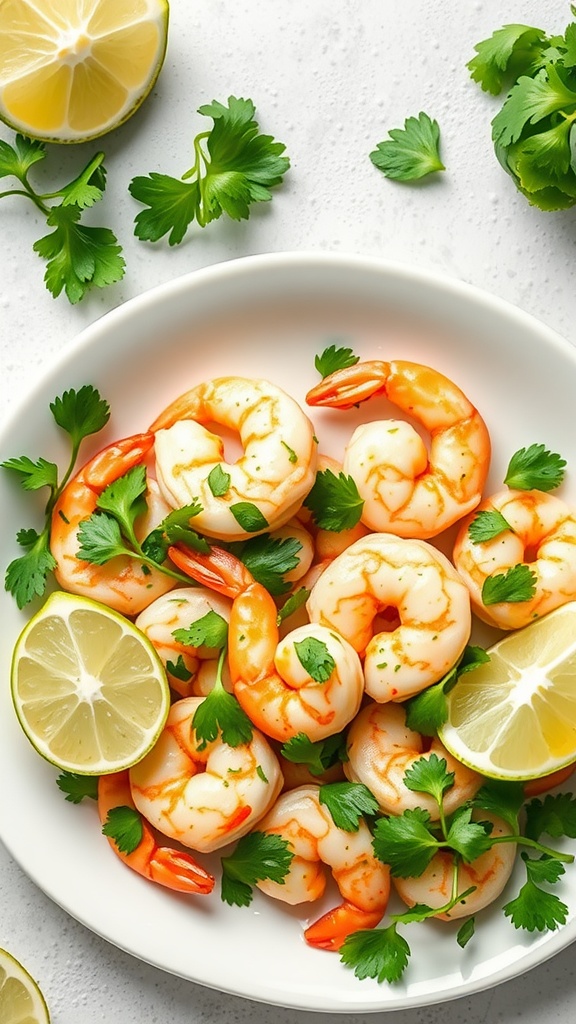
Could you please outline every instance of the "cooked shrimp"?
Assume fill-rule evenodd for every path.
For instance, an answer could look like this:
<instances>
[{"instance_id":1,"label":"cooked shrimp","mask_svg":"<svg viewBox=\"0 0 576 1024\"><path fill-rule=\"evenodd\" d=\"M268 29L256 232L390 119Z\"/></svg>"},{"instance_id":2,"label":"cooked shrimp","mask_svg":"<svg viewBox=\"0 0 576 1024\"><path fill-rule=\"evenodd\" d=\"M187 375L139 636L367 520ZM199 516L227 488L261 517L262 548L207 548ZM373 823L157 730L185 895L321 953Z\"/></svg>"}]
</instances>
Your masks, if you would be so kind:
<instances>
[{"instance_id":1,"label":"cooked shrimp","mask_svg":"<svg viewBox=\"0 0 576 1024\"><path fill-rule=\"evenodd\" d=\"M390 869L375 857L372 847L372 835L366 824L360 820L358 832L346 832L336 826L327 807L320 803L318 785L306 785L282 794L269 812L258 824L258 831L278 835L287 840L293 855L289 871L281 884L267 880L256 883L260 890L272 897L293 905L317 900L324 894L326 883L325 865L329 867L343 900L342 904L327 913L305 931L305 937L310 945L332 950L339 949L347 935L359 929L375 927L385 912L390 892Z\"/></svg>"},{"instance_id":2,"label":"cooked shrimp","mask_svg":"<svg viewBox=\"0 0 576 1024\"><path fill-rule=\"evenodd\" d=\"M309 404L347 409L375 395L384 395L396 406L413 418L430 434L429 453L422 437L410 423L395 419L370 422L357 427L346 449L342 470L354 479L364 503L362 521L373 530L409 537L428 538L435 536L473 509L480 501L490 462L490 438L483 419L461 390L440 372L417 363L399 360L391 362L372 361L362 362L331 374L309 392L306 399Z\"/></svg>"},{"instance_id":3,"label":"cooked shrimp","mask_svg":"<svg viewBox=\"0 0 576 1024\"><path fill-rule=\"evenodd\" d=\"M180 642L174 637L174 632L180 629L187 629L196 621L212 611L228 622L230 615L231 601L207 588L199 587L181 587L157 599L138 616L135 623L148 637L156 649L166 669L170 686L181 696L205 696L212 688L215 680L220 649L203 646L198 647ZM222 677L225 685L229 681L226 668Z\"/></svg>"},{"instance_id":4,"label":"cooked shrimp","mask_svg":"<svg viewBox=\"0 0 576 1024\"><path fill-rule=\"evenodd\" d=\"M78 528L96 510L98 498L105 488L134 467L143 464L154 443L154 434L148 433L125 438L110 445L96 455L65 486L54 508L51 525L50 548L56 562L55 577L62 588L75 594L91 597L126 615L135 615L155 599L175 587L175 580L158 570L148 568L129 556L116 556L104 565L97 565L78 558L79 547ZM153 479L148 478L147 511L136 523L136 535L142 540L169 513L170 508L163 500Z\"/></svg>"},{"instance_id":5,"label":"cooked shrimp","mask_svg":"<svg viewBox=\"0 0 576 1024\"><path fill-rule=\"evenodd\" d=\"M538 490L526 491L504 490L488 498L461 524L455 543L453 556L456 567L470 591L473 609L480 619L504 630L521 628L555 608L576 598L576 513L557 497ZM486 578L504 574L514 566L524 563L535 575L534 593L529 599L515 602L505 601L485 606L483 599L483 588ZM469 527L478 513L496 511L502 515L510 527L490 540L473 542Z\"/></svg>"},{"instance_id":6,"label":"cooked shrimp","mask_svg":"<svg viewBox=\"0 0 576 1024\"><path fill-rule=\"evenodd\" d=\"M249 831L271 806L281 790L283 781L278 761L267 740L255 729L250 743L232 747L220 739L214 740L201 749L192 726L193 714L205 698L189 697L172 704L165 727L153 749L143 759L130 769L130 783L134 804L150 823L165 835L195 850L206 853L217 849L239 838Z\"/></svg>"},{"instance_id":7,"label":"cooked shrimp","mask_svg":"<svg viewBox=\"0 0 576 1024\"><path fill-rule=\"evenodd\" d=\"M312 424L297 402L279 388L265 380L229 376L198 384L169 405L149 428L156 434L155 450L158 481L166 500L176 509L199 499L203 510L194 520L196 528L202 533L218 539L236 540L283 525L295 514L314 481L316 462L316 446ZM244 449L241 455L234 463L225 462L223 439L206 428L207 423L215 423L237 432ZM234 515L240 503L252 504L263 519L265 525L257 529L245 529ZM210 474L219 470L218 488Z\"/></svg>"},{"instance_id":8,"label":"cooked shrimp","mask_svg":"<svg viewBox=\"0 0 576 1024\"><path fill-rule=\"evenodd\" d=\"M307 608L311 620L335 631L350 642L364 659L365 688L368 695L379 701L402 701L440 679L458 660L469 638L471 626L470 600L467 589L448 559L425 541L400 538L390 534L372 534L351 545L322 572L308 599ZM389 613L390 609L396 609L399 625L382 621L382 613Z\"/></svg>"},{"instance_id":9,"label":"cooked shrimp","mask_svg":"<svg viewBox=\"0 0 576 1024\"><path fill-rule=\"evenodd\" d=\"M448 772L454 772L454 785L445 792L443 805L446 814L450 814L458 807L475 796L482 783L482 777L459 762L449 754L438 739L434 739L428 750L422 736L407 727L405 709L401 705L370 703L361 710L348 730L347 743L348 761L344 763L344 772L350 781L363 783L370 789L383 812L392 815L401 815L405 810L420 807L428 811L434 820L439 814L438 804L430 795L409 790L404 781L404 775L421 757L428 758L433 754L446 760Z\"/></svg>"},{"instance_id":10,"label":"cooked shrimp","mask_svg":"<svg viewBox=\"0 0 576 1024\"><path fill-rule=\"evenodd\" d=\"M474 914L494 901L500 895L512 873L516 856L516 844L511 841L496 845L469 864L459 860L457 867L457 893L463 893L470 887L475 887L471 893L448 912L436 915L437 919L449 921ZM416 904L424 904L432 908L439 908L446 905L453 896L454 868L454 855L448 851L438 851L422 875L410 878L394 878L394 885L402 900L410 907ZM483 809L472 816L493 823L492 838L513 834L507 822Z\"/></svg>"},{"instance_id":11,"label":"cooked shrimp","mask_svg":"<svg viewBox=\"0 0 576 1024\"><path fill-rule=\"evenodd\" d=\"M297 628L279 640L276 605L267 590L255 581L242 562L228 551L214 547L208 556L171 548L170 555L175 564L200 582L234 598L230 618L228 642L228 659L234 694L253 723L267 735L284 742L302 731L314 742L339 732L352 720L360 706L364 687L361 663L352 646L334 631L321 626L310 624ZM310 648L310 642L329 666L328 674L322 672L320 677L306 667L298 652L298 643Z\"/></svg>"},{"instance_id":12,"label":"cooked shrimp","mask_svg":"<svg viewBox=\"0 0 576 1024\"><path fill-rule=\"evenodd\" d=\"M130 868L150 880L174 890L186 893L209 894L214 886L214 877L210 874L188 854L168 847L159 846L149 825L143 819L142 824L142 837L136 849L128 854L122 852L114 839L109 838L110 845L119 858ZM98 809L100 818L103 825L107 823L110 813L121 807L135 808L131 793L128 770L102 776L98 779Z\"/></svg>"}]
</instances>

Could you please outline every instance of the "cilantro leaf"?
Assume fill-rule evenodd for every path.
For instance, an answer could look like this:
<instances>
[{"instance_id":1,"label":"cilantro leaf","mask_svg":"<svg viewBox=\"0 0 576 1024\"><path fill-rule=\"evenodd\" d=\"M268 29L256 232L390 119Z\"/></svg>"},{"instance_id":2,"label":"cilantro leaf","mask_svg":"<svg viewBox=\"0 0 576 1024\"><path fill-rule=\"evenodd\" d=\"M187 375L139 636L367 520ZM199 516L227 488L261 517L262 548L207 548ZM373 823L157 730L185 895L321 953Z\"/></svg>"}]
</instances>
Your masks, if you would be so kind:
<instances>
[{"instance_id":1,"label":"cilantro leaf","mask_svg":"<svg viewBox=\"0 0 576 1024\"><path fill-rule=\"evenodd\" d=\"M186 666L182 654L179 654L176 663L169 660L166 663L166 670L169 675L184 682L188 682L192 678L193 674Z\"/></svg>"},{"instance_id":2,"label":"cilantro leaf","mask_svg":"<svg viewBox=\"0 0 576 1024\"><path fill-rule=\"evenodd\" d=\"M503 532L512 530L512 528L500 511L495 510L482 510L476 513L469 526L468 531L471 541L475 544L485 542L493 539L498 536Z\"/></svg>"},{"instance_id":3,"label":"cilantro leaf","mask_svg":"<svg viewBox=\"0 0 576 1024\"><path fill-rule=\"evenodd\" d=\"M279 625L306 603L310 594L310 590L303 586L301 586L290 595L279 610L277 617L277 624Z\"/></svg>"},{"instance_id":4,"label":"cilantro leaf","mask_svg":"<svg viewBox=\"0 0 576 1024\"><path fill-rule=\"evenodd\" d=\"M252 203L269 201L272 197L271 189L280 184L291 163L284 154L285 146L267 135L260 135L253 101L230 96L227 105L214 101L199 108L198 112L213 119L213 129L198 134L194 141L195 163L180 179L156 172L134 178L128 187L132 196L148 208L139 212L135 219L135 235L141 239L155 242L167 234L170 246L180 243L194 219L201 228L225 213L234 220L248 219Z\"/></svg>"},{"instance_id":5,"label":"cilantro leaf","mask_svg":"<svg viewBox=\"0 0 576 1024\"><path fill-rule=\"evenodd\" d=\"M9 459L0 464L3 468L11 470L19 475L21 485L26 490L36 490L42 487L47 486L53 490L57 488L57 480L58 468L55 463L49 462L41 457L35 462L26 456Z\"/></svg>"},{"instance_id":6,"label":"cilantro leaf","mask_svg":"<svg viewBox=\"0 0 576 1024\"><path fill-rule=\"evenodd\" d=\"M548 492L559 486L562 482L567 461L559 455L548 451L543 444L534 444L526 448L522 448L513 455L510 461L504 481L510 488L526 490L536 489Z\"/></svg>"},{"instance_id":7,"label":"cilantro leaf","mask_svg":"<svg viewBox=\"0 0 576 1024\"><path fill-rule=\"evenodd\" d=\"M74 205L81 209L91 207L96 202L102 199L103 194L106 184L106 172L103 166L104 153L98 153L75 179L59 190L56 194L63 197L62 206Z\"/></svg>"},{"instance_id":8,"label":"cilantro leaf","mask_svg":"<svg viewBox=\"0 0 576 1024\"><path fill-rule=\"evenodd\" d=\"M124 533L130 537L133 533L135 519L146 511L147 505L144 497L146 490L146 468L142 465L137 465L128 470L125 474L106 486L99 496L96 503L97 509L114 517L118 522Z\"/></svg>"},{"instance_id":9,"label":"cilantro leaf","mask_svg":"<svg viewBox=\"0 0 576 1024\"><path fill-rule=\"evenodd\" d=\"M454 785L454 772L448 772L446 760L433 753L428 756L419 758L404 774L404 784L412 791L430 794L441 806L444 793Z\"/></svg>"},{"instance_id":10,"label":"cilantro leaf","mask_svg":"<svg viewBox=\"0 0 576 1024\"><path fill-rule=\"evenodd\" d=\"M325 642L317 639L315 636L306 637L301 641L294 641L294 648L299 661L305 670L315 682L323 683L329 680L336 666L335 660L329 651Z\"/></svg>"},{"instance_id":11,"label":"cilantro leaf","mask_svg":"<svg viewBox=\"0 0 576 1024\"><path fill-rule=\"evenodd\" d=\"M282 884L290 868L293 856L287 840L276 834L253 831L241 838L232 854L221 859L222 868L221 899L230 905L247 906L252 902L252 888L258 881L269 880Z\"/></svg>"},{"instance_id":12,"label":"cilantro leaf","mask_svg":"<svg viewBox=\"0 0 576 1024\"><path fill-rule=\"evenodd\" d=\"M445 170L439 155L440 130L437 122L422 112L416 117L410 117L405 120L404 129L390 129L388 139L377 144L376 150L370 153L370 158L375 166L381 170L386 177L401 181L409 181L419 179L434 172Z\"/></svg>"},{"instance_id":13,"label":"cilantro leaf","mask_svg":"<svg viewBox=\"0 0 576 1024\"><path fill-rule=\"evenodd\" d=\"M314 361L315 368L324 379L335 371L349 367L358 363L360 357L355 355L350 347L342 347L332 344L324 349L320 355L316 355Z\"/></svg>"},{"instance_id":14,"label":"cilantro leaf","mask_svg":"<svg viewBox=\"0 0 576 1024\"><path fill-rule=\"evenodd\" d=\"M517 603L529 600L535 594L537 579L536 573L526 564L520 563L508 569L505 573L488 576L484 581L481 594L482 600L485 606L504 602Z\"/></svg>"},{"instance_id":15,"label":"cilantro leaf","mask_svg":"<svg viewBox=\"0 0 576 1024\"><path fill-rule=\"evenodd\" d=\"M121 533L120 526L115 518L101 512L95 512L85 520L81 521L77 533L79 544L77 556L81 560L98 565L103 565L113 558L127 553L127 549Z\"/></svg>"},{"instance_id":16,"label":"cilantro leaf","mask_svg":"<svg viewBox=\"0 0 576 1024\"><path fill-rule=\"evenodd\" d=\"M407 942L398 932L396 923L392 923L389 927L383 928L359 930L347 936L340 950L340 959L346 965L354 968L354 974L360 980L371 978L381 982L393 983L399 980L408 964L410 956L410 948Z\"/></svg>"},{"instance_id":17,"label":"cilantro leaf","mask_svg":"<svg viewBox=\"0 0 576 1024\"><path fill-rule=\"evenodd\" d=\"M133 853L142 841L144 831L141 816L137 810L128 806L120 806L110 809L106 821L102 827L102 833L113 841L121 853L128 854Z\"/></svg>"},{"instance_id":18,"label":"cilantro leaf","mask_svg":"<svg viewBox=\"0 0 576 1024\"><path fill-rule=\"evenodd\" d=\"M353 479L341 472L337 476L330 469L318 472L313 486L304 501L304 506L310 510L315 524L319 528L337 532L354 527L360 520L364 503L360 496L356 485Z\"/></svg>"},{"instance_id":19,"label":"cilantro leaf","mask_svg":"<svg viewBox=\"0 0 576 1024\"><path fill-rule=\"evenodd\" d=\"M446 840L451 849L459 853L463 860L470 863L489 850L492 845L488 829L488 824L470 820L474 808L467 806L459 807L453 815L446 836Z\"/></svg>"},{"instance_id":20,"label":"cilantro leaf","mask_svg":"<svg viewBox=\"0 0 576 1024\"><path fill-rule=\"evenodd\" d=\"M514 832L518 832L518 816L525 802L524 787L522 783L507 782L494 779L487 779L475 795L472 802L474 806L497 815L506 821Z\"/></svg>"},{"instance_id":21,"label":"cilantro leaf","mask_svg":"<svg viewBox=\"0 0 576 1024\"><path fill-rule=\"evenodd\" d=\"M225 649L223 649L220 656L216 681L213 688L196 710L192 722L199 751L204 750L208 744L221 736L223 742L233 748L252 741L253 729L250 719L243 710L235 696L227 691L222 684L221 675Z\"/></svg>"},{"instance_id":22,"label":"cilantro leaf","mask_svg":"<svg viewBox=\"0 0 576 1024\"><path fill-rule=\"evenodd\" d=\"M290 589L290 583L285 581L284 576L296 568L299 562L298 555L302 548L302 544L296 537L275 537L265 533L238 543L229 545L230 548L244 564L256 581L260 583L274 596L281 595Z\"/></svg>"},{"instance_id":23,"label":"cilantro leaf","mask_svg":"<svg viewBox=\"0 0 576 1024\"><path fill-rule=\"evenodd\" d=\"M46 155L45 144L37 140L30 139L18 133L14 141L14 146L10 146L6 141L0 139L0 177L12 175L20 180L24 184L28 172L34 164L44 159Z\"/></svg>"},{"instance_id":24,"label":"cilantro leaf","mask_svg":"<svg viewBox=\"0 0 576 1024\"><path fill-rule=\"evenodd\" d=\"M490 38L475 45L476 56L470 60L466 66L471 71L471 78L480 84L482 89L495 95L500 93L508 76L512 74L516 77L523 73L529 73L534 59L541 53L546 41L546 36L542 30L521 24L508 24L495 31Z\"/></svg>"},{"instance_id":25,"label":"cilantro leaf","mask_svg":"<svg viewBox=\"0 0 576 1024\"><path fill-rule=\"evenodd\" d=\"M458 945L463 949L473 937L475 930L475 917L470 917L465 920L459 929L456 937Z\"/></svg>"},{"instance_id":26,"label":"cilantro leaf","mask_svg":"<svg viewBox=\"0 0 576 1024\"><path fill-rule=\"evenodd\" d=\"M47 530L40 534L35 531L25 531L24 535L28 541L29 537L35 536L34 544L25 543L28 550L26 554L11 561L7 568L5 578L5 589L15 598L17 605L22 610L33 598L44 594L48 575L56 567L56 561L49 549L49 538ZM21 531L19 537L23 536Z\"/></svg>"},{"instance_id":27,"label":"cilantro leaf","mask_svg":"<svg viewBox=\"0 0 576 1024\"><path fill-rule=\"evenodd\" d=\"M312 775L322 775L326 770L339 762L343 762L347 760L345 733L338 733L319 741L312 741L305 733L300 732L284 743L281 749L282 756L293 763L306 765Z\"/></svg>"},{"instance_id":28,"label":"cilantro leaf","mask_svg":"<svg viewBox=\"0 0 576 1024\"><path fill-rule=\"evenodd\" d=\"M227 644L228 634L228 624L223 617L211 609L203 616L195 621L187 628L175 629L172 634L177 642L197 648L205 645L211 648L222 648Z\"/></svg>"},{"instance_id":29,"label":"cilantro leaf","mask_svg":"<svg viewBox=\"0 0 576 1024\"><path fill-rule=\"evenodd\" d=\"M260 510L252 502L242 501L230 505L229 507L232 514L242 529L249 533L255 533L266 529L269 525L266 519Z\"/></svg>"},{"instance_id":30,"label":"cilantro leaf","mask_svg":"<svg viewBox=\"0 0 576 1024\"><path fill-rule=\"evenodd\" d=\"M54 231L35 242L33 248L41 257L48 261L44 280L51 294L56 297L64 290L70 302L75 303L81 300L91 286L104 287L120 281L124 275L125 264L116 236L107 228L79 225L80 211L76 205L52 207L46 218L49 227L53 227Z\"/></svg>"},{"instance_id":31,"label":"cilantro leaf","mask_svg":"<svg viewBox=\"0 0 576 1024\"><path fill-rule=\"evenodd\" d=\"M555 795L549 794L542 801L539 797L533 799L526 805L526 812L525 833L527 837L537 841L543 833L553 837L566 836L570 838L576 838L576 797L569 793L560 793Z\"/></svg>"},{"instance_id":32,"label":"cilantro leaf","mask_svg":"<svg viewBox=\"0 0 576 1024\"><path fill-rule=\"evenodd\" d=\"M215 497L219 497L225 495L228 491L230 487L231 477L229 473L224 472L219 462L210 472L207 479L210 490Z\"/></svg>"},{"instance_id":33,"label":"cilantro leaf","mask_svg":"<svg viewBox=\"0 0 576 1024\"><path fill-rule=\"evenodd\" d=\"M502 146L508 146L519 139L526 125L534 125L549 115L562 110L572 111L576 106L576 93L567 86L562 79L558 70L552 63L537 72L533 78L526 75L521 75L510 92L502 108L492 121L492 140Z\"/></svg>"},{"instance_id":34,"label":"cilantro leaf","mask_svg":"<svg viewBox=\"0 0 576 1024\"><path fill-rule=\"evenodd\" d=\"M76 804L80 803L84 798L98 800L98 780L97 776L89 776L72 773L64 770L56 779L56 783L61 791L65 794L66 800Z\"/></svg>"},{"instance_id":35,"label":"cilantro leaf","mask_svg":"<svg viewBox=\"0 0 576 1024\"><path fill-rule=\"evenodd\" d=\"M562 876L565 872L565 866L559 861L552 857L546 855L542 855L538 858L530 858L527 854L523 853L521 855L526 867L528 878L536 884L541 883L555 884Z\"/></svg>"},{"instance_id":36,"label":"cilantro leaf","mask_svg":"<svg viewBox=\"0 0 576 1024\"><path fill-rule=\"evenodd\" d=\"M422 874L439 848L439 843L430 830L431 817L428 811L421 808L406 809L401 816L383 817L375 823L373 846L376 856L390 866L392 877L417 877Z\"/></svg>"},{"instance_id":37,"label":"cilantro leaf","mask_svg":"<svg viewBox=\"0 0 576 1024\"><path fill-rule=\"evenodd\" d=\"M80 444L81 440L103 429L110 419L110 408L108 402L102 399L97 389L90 385L84 385L78 391L71 389L56 397L50 405L50 409L57 424L70 435L75 449Z\"/></svg>"},{"instance_id":38,"label":"cilantro leaf","mask_svg":"<svg viewBox=\"0 0 576 1024\"><path fill-rule=\"evenodd\" d=\"M556 895L543 890L528 880L522 887L517 897L506 904L503 908L504 914L509 918L516 929L521 928L530 932L539 931L556 930L559 925L565 924L568 916L568 908Z\"/></svg>"},{"instance_id":39,"label":"cilantro leaf","mask_svg":"<svg viewBox=\"0 0 576 1024\"><path fill-rule=\"evenodd\" d=\"M482 648L472 645L466 645L463 654L459 660L439 682L427 688L406 702L406 724L408 728L427 736L435 736L439 728L447 721L448 711L446 695L453 687L461 675L490 660L489 655Z\"/></svg>"},{"instance_id":40,"label":"cilantro leaf","mask_svg":"<svg viewBox=\"0 0 576 1024\"><path fill-rule=\"evenodd\" d=\"M167 234L169 246L179 244L183 239L190 225L196 217L200 199L199 182L186 182L171 176L152 171L148 176L137 176L130 182L129 191L133 198L148 208L139 212L135 219L135 235L141 240L155 242Z\"/></svg>"},{"instance_id":41,"label":"cilantro leaf","mask_svg":"<svg viewBox=\"0 0 576 1024\"><path fill-rule=\"evenodd\" d=\"M321 785L319 793L319 802L328 808L336 826L346 832L358 832L360 819L364 814L373 815L377 813L379 806L377 801L369 789L363 783L345 782L337 782Z\"/></svg>"}]
</instances>

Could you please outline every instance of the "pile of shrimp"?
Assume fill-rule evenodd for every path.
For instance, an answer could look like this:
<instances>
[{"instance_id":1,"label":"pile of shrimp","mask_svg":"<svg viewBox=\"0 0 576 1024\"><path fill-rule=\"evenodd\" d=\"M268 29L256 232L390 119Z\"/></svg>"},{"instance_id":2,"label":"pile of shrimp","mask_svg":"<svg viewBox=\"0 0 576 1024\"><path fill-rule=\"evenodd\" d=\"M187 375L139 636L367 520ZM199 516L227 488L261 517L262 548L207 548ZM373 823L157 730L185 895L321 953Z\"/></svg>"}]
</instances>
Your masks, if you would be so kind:
<instances>
[{"instance_id":1,"label":"pile of shrimp","mask_svg":"<svg viewBox=\"0 0 576 1024\"><path fill-rule=\"evenodd\" d=\"M165 664L174 699L165 727L154 749L129 771L101 777L98 809L103 823L113 807L132 806L143 816L143 835L137 850L124 855L110 838L112 850L145 878L182 892L209 895L215 879L195 856L218 851L253 831L282 836L293 855L284 883L261 881L256 884L267 897L298 905L320 900L331 877L342 901L306 928L306 941L322 949L337 949L354 930L376 927L386 911L391 889L390 868L375 856L370 829L363 820L354 834L338 827L319 796L322 782L348 779L368 786L382 814L396 815L416 806L438 813L432 799L405 786L404 774L416 760L437 753L454 773L454 786L446 793L446 814L474 797L482 778L454 760L437 739L431 742L407 727L404 702L438 681L458 662L471 636L473 613L499 629L514 629L576 596L576 515L558 499L539 492L507 492L484 497L491 454L489 431L479 412L456 384L434 369L407 360L358 362L325 378L306 395L307 411L271 381L228 376L197 384L165 408L144 433L115 442L85 465L65 488L54 511L50 541L61 588L96 598L133 619L155 646ZM78 524L91 515L104 488L139 463L148 467L148 511L137 524L144 538L171 511L198 501L203 508L190 525L210 541L208 554L177 544L168 551L171 566L190 578L190 587L121 555L100 567L79 558ZM231 747L220 738L200 744L191 723L217 676L219 650L182 643L175 636L212 610L228 623L228 644L223 681L254 725L251 741ZM300 542L298 566L286 577L294 590L307 588L307 604L278 626L278 603L229 547L260 532ZM339 463L323 454L309 411L317 406L345 410L383 394L398 411L398 419L368 420L352 432ZM363 503L360 522L339 532L319 528L305 502L320 471L353 478ZM514 844L502 844L461 870L463 887L474 886L473 894L450 911L449 919L470 914L497 898L509 878L515 858ZM404 903L442 907L450 898L452 855L442 851L419 878L391 880ZM539 581L529 601L483 607L480 595L485 576L526 559ZM345 734L347 759L319 777L283 758L281 746L303 732L312 743ZM479 545L470 543L467 524L481 507L501 510L513 529ZM333 665L327 678L316 682L298 656L299 644L312 638L323 644ZM229 463L215 425L236 432L243 448L240 457ZM242 502L260 517L261 527L246 529L234 511ZM457 534L451 559L432 542L452 526ZM494 819L495 835L505 833L506 823Z\"/></svg>"}]
</instances>

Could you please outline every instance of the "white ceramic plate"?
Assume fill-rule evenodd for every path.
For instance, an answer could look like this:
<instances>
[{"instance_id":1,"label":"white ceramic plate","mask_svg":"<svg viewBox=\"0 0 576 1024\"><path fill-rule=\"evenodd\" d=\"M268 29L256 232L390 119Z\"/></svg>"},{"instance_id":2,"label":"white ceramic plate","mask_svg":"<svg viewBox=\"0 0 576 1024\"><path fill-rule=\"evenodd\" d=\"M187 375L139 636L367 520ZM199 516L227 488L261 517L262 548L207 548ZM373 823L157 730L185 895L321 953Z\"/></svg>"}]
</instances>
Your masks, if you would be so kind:
<instances>
[{"instance_id":1,"label":"white ceramic plate","mask_svg":"<svg viewBox=\"0 0 576 1024\"><path fill-rule=\"evenodd\" d=\"M83 450L85 457L108 441L145 428L168 401L196 382L221 373L268 377L301 399L317 378L313 356L331 342L350 344L361 357L407 358L433 365L456 381L482 411L491 431L495 449L489 489L499 487L510 455L519 447L539 442L567 457L570 471L561 494L576 501L576 441L573 429L576 350L538 322L514 308L462 284L408 268L360 258L310 253L247 258L196 272L128 302L90 327L66 350L7 423L0 438L0 460L25 454L64 461L65 449L49 412L49 402L64 390L91 382L111 404L112 415L108 430ZM41 889L79 921L114 944L163 970L223 991L294 1008L340 1012L364 1012L424 1005L471 993L518 975L556 953L576 937L576 868L568 869L561 893L571 909L568 925L540 938L515 931L498 906L485 913L474 938L463 951L455 944L455 927L433 922L405 930L413 955L402 981L392 986L357 980L336 955L311 949L302 940L302 928L321 911L289 910L257 893L250 909L228 908L218 897L193 899L169 893L125 869L101 836L94 806L67 803L55 784L56 771L36 755L20 730L12 710L8 683L11 648L25 620L9 595L2 593L2 684L0 700L0 836L18 863ZM1 570L19 552L13 538L20 527L41 523L41 498L22 493L9 473L1 472ZM337 456L357 419L370 415L366 405L357 413L314 413L321 449ZM332 890L321 910L338 900ZM513 880L504 898L516 891Z\"/></svg>"}]
</instances>

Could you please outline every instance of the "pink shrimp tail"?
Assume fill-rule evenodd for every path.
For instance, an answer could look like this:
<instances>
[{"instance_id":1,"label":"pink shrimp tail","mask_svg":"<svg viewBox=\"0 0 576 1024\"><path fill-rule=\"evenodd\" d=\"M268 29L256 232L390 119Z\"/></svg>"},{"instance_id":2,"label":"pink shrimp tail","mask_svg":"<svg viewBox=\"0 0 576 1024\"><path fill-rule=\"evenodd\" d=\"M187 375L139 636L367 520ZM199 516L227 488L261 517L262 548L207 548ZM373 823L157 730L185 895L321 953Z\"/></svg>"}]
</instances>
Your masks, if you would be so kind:
<instances>
[{"instance_id":1,"label":"pink shrimp tail","mask_svg":"<svg viewBox=\"0 0 576 1024\"><path fill-rule=\"evenodd\" d=\"M330 910L304 931L304 936L309 945L331 951L338 951L347 937L355 931L374 928L378 925L383 915L385 908L369 911L365 911L357 907L346 900L342 904Z\"/></svg>"},{"instance_id":2,"label":"pink shrimp tail","mask_svg":"<svg viewBox=\"0 0 576 1024\"><path fill-rule=\"evenodd\" d=\"M208 895L212 892L215 882L214 877L203 868L189 854L165 847L157 847L149 862L149 876L152 881L179 892Z\"/></svg>"},{"instance_id":3,"label":"pink shrimp tail","mask_svg":"<svg viewBox=\"0 0 576 1024\"><path fill-rule=\"evenodd\" d=\"M388 363L374 360L370 361L360 362L354 365L334 372L325 378L307 393L306 402L313 406L324 406L341 409L348 409L378 394L385 394L387 383L390 373L390 367Z\"/></svg>"},{"instance_id":4,"label":"pink shrimp tail","mask_svg":"<svg viewBox=\"0 0 576 1024\"><path fill-rule=\"evenodd\" d=\"M245 591L253 582L253 578L240 560L230 552L216 546L212 547L209 554L194 551L182 544L169 547L168 554L173 563L183 572L203 585L227 597L235 598Z\"/></svg>"},{"instance_id":5,"label":"pink shrimp tail","mask_svg":"<svg viewBox=\"0 0 576 1024\"><path fill-rule=\"evenodd\" d=\"M80 472L79 476L84 484L97 492L101 492L104 488L137 465L141 464L154 444L154 435L148 432L135 435L119 440L100 451Z\"/></svg>"}]
</instances>

